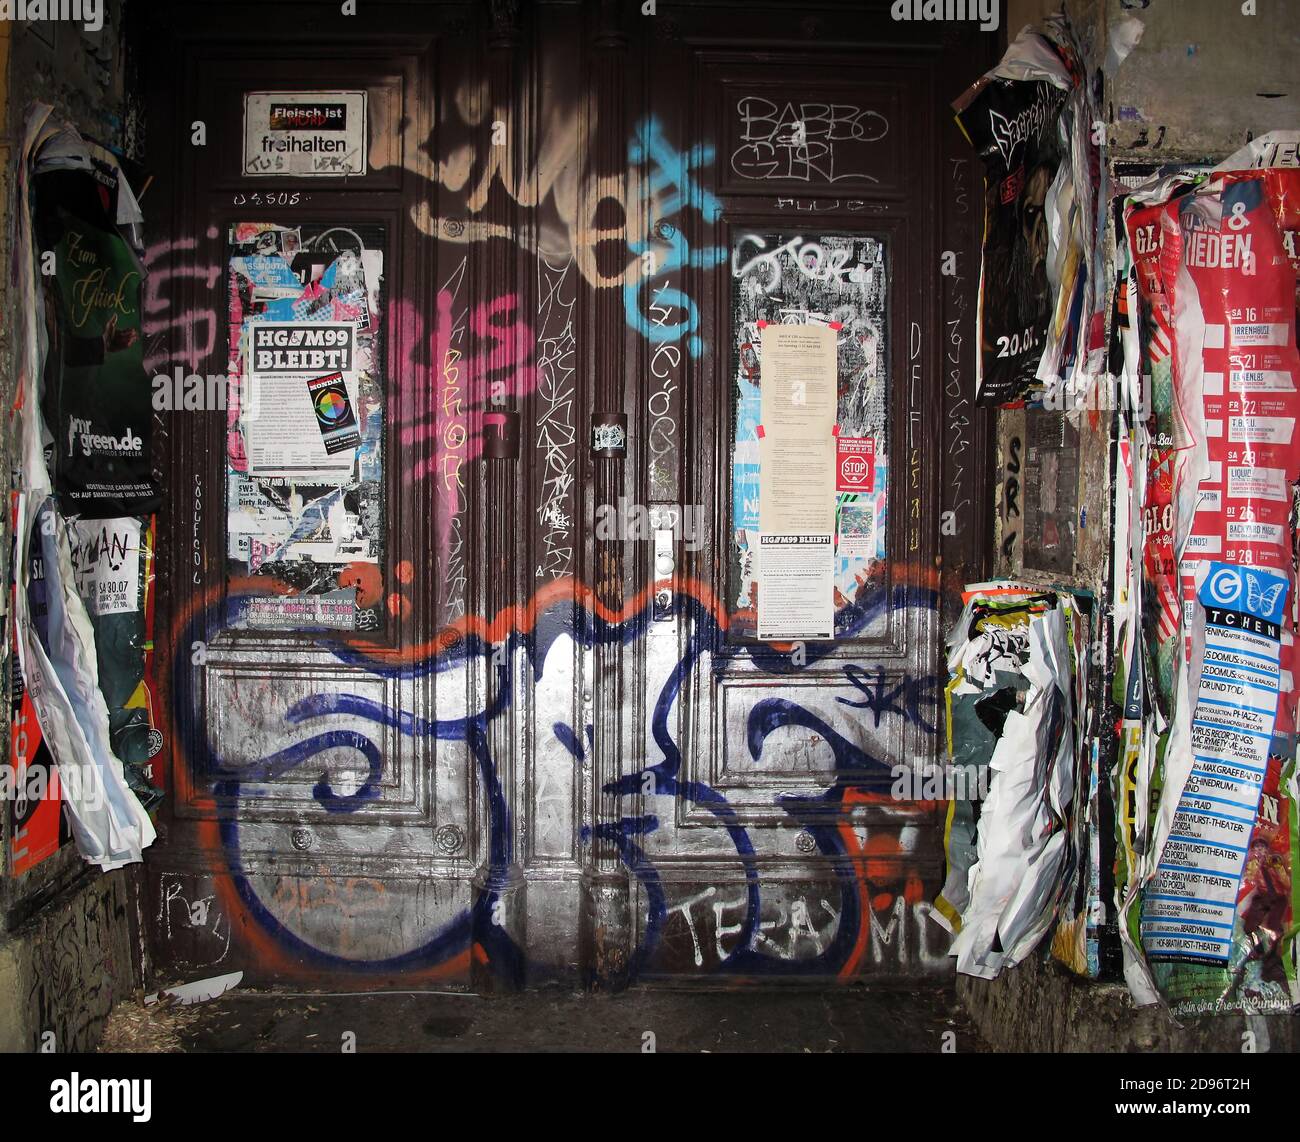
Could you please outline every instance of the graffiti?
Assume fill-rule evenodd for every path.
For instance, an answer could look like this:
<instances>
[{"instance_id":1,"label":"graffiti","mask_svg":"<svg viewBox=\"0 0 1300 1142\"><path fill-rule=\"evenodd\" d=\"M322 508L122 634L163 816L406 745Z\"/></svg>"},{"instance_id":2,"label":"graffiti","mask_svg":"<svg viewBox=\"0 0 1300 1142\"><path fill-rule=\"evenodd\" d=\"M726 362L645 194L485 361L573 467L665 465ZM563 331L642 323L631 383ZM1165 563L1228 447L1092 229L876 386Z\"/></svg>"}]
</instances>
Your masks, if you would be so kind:
<instances>
[{"instance_id":1,"label":"graffiti","mask_svg":"<svg viewBox=\"0 0 1300 1142\"><path fill-rule=\"evenodd\" d=\"M839 912L825 899L818 900L811 911L806 897L799 896L788 904L779 901L775 906L777 915L759 921L754 940L755 945L785 960L801 959L801 954L821 955L832 940L839 921ZM695 965L700 968L705 962L693 906L709 900L705 915L712 915L713 949L716 962L725 962L734 947L729 938L742 932L743 924L725 922L738 915L743 917L748 902L744 895L729 899L720 896L716 886L709 886L705 890L674 905L668 914L681 913L691 936ZM817 925L816 920L824 920L821 930Z\"/></svg>"},{"instance_id":2,"label":"graffiti","mask_svg":"<svg viewBox=\"0 0 1300 1142\"><path fill-rule=\"evenodd\" d=\"M845 677L864 695L861 701L839 697L835 700L850 707L869 710L873 716L875 725L879 726L881 717L886 714L896 715L932 734L938 731L936 726L925 719L920 712L922 705L934 706L938 701L934 691L939 682L938 675L915 679L909 675L888 676L883 666L877 665L872 678L867 669L850 662L843 667Z\"/></svg>"},{"instance_id":3,"label":"graffiti","mask_svg":"<svg viewBox=\"0 0 1300 1142\"><path fill-rule=\"evenodd\" d=\"M1021 468L1021 453L1022 443L1019 436L1012 436L1008 443L1008 451L1005 463L1005 475L1003 484L1002 511L1003 535L1001 549L1002 559L1008 563L1012 562L1016 542L1019 536L1020 526L1018 522L1021 512L1018 500L1020 491L1019 475Z\"/></svg>"},{"instance_id":4,"label":"graffiti","mask_svg":"<svg viewBox=\"0 0 1300 1142\"><path fill-rule=\"evenodd\" d=\"M337 660L381 678L449 677L478 661L490 663L503 646L529 663L523 671L501 670L498 693L487 705L461 715L430 717L390 706L364 692L331 690L285 696L287 730L308 734L257 760L224 759L211 742L201 742L202 755L190 759L193 772L211 774L218 813L215 845L234 886L230 905L279 949L321 967L367 971L442 969L465 953L480 955L505 970L517 971L522 953L502 927L483 922L496 893L492 890L413 945L384 944L386 954L369 959L350 954L367 945L358 929L347 941L304 934L301 918L311 911L242 867L240 803L305 766L319 773L323 757L336 758L311 789L312 799L328 812L352 816L378 797L384 768L374 729L461 746L476 769L489 820L488 867L501 876L514 858L510 806L497 777L487 729L515 703L514 679L530 674L539 679L573 659L574 648L639 640L649 628L650 592L644 592L621 617L603 615L588 592L570 580L551 584L530 604L527 623L516 608L492 625L466 618L455 641L440 637L434 648L393 661L354 647L326 643ZM888 798L892 767L872 753L869 724L853 717L833 726L834 708L860 705L856 697L818 712L781 698L759 701L749 710L743 734L751 757L761 759L768 738L788 727L811 729L826 741L835 759L831 784L819 792L781 794L776 804L797 831L806 831L827 860L829 892L799 900L764 895L756 861L761 851L723 794L683 773L684 759L670 730L675 704L696 670L725 671L746 661L775 676L799 673L790 655L759 644L730 646L718 637L727 618L706 590L688 580L675 580L672 605L691 631L683 653L660 680L648 727L660 757L641 770L615 778L605 789L624 798L682 799L703 808L730 838L744 883L739 905L733 888L713 901L723 909L712 947L721 949L716 970L743 974L795 971L829 974L858 970L872 943L872 931L891 932L874 914L895 909L899 893L914 905L922 890L905 860L914 818ZM635 967L653 967L673 904L645 847L646 839L669 825L673 814L643 812L582 833L589 841L602 834L612 842L645 892L647 907ZM933 610L938 600L933 588L877 588L846 608L840 622L857 633L914 609ZM201 713L198 673L181 661L172 672L178 719L192 726ZM918 681L881 700L880 713L896 712L925 726L922 708L932 697ZM902 812L897 825L860 835L845 814L872 802ZM555 736L575 759L587 750L572 728L557 722ZM874 700L874 684L845 672L854 692ZM250 706L248 743L266 740ZM187 637L207 619L200 611L181 637ZM336 761L346 752L360 757L360 767ZM355 786L349 793L336 787L344 772ZM374 913L388 908L372 890ZM816 663L824 650L808 653L808 666Z\"/></svg>"},{"instance_id":5,"label":"graffiti","mask_svg":"<svg viewBox=\"0 0 1300 1142\"><path fill-rule=\"evenodd\" d=\"M678 428L676 412L680 385L678 375L681 358L680 347L670 343L661 343L654 348L649 365L652 389L646 405L649 418L648 445L652 462L651 487L662 487L671 481L671 471L666 459L675 453Z\"/></svg>"},{"instance_id":6,"label":"graffiti","mask_svg":"<svg viewBox=\"0 0 1300 1142\"><path fill-rule=\"evenodd\" d=\"M191 257L181 257L197 249L197 239L183 238L156 244L146 249L142 260L146 271L142 328L146 340L145 371L151 374L166 365L181 362L196 371L214 350L222 321L215 306L199 306L185 311L173 307L172 289L179 283L189 280L196 282L199 291L213 291L222 273L220 264L201 265ZM211 240L220 232L212 226L206 234ZM179 343L171 344L168 335L175 331Z\"/></svg>"},{"instance_id":7,"label":"graffiti","mask_svg":"<svg viewBox=\"0 0 1300 1142\"><path fill-rule=\"evenodd\" d=\"M962 330L968 316L969 305L964 274L956 272L945 276L946 300L954 315L946 319L945 370L945 395L947 406L945 434L947 442L945 451L951 471L947 484L946 510L951 511L957 532L963 528L971 501L966 485L967 461L966 452L971 446L970 436L972 400L964 394L962 358L964 341ZM968 159L951 158L950 177L953 183L956 209L961 221L957 229L958 246L964 246L969 230L969 206L966 173Z\"/></svg>"},{"instance_id":8,"label":"graffiti","mask_svg":"<svg viewBox=\"0 0 1300 1142\"><path fill-rule=\"evenodd\" d=\"M820 198L807 200L788 198L778 198L775 203L778 210L792 209L800 212L821 213L842 210L853 212L867 211L880 213L888 209L883 203L872 203L856 199L845 200Z\"/></svg>"},{"instance_id":9,"label":"graffiti","mask_svg":"<svg viewBox=\"0 0 1300 1142\"><path fill-rule=\"evenodd\" d=\"M739 239L732 251L732 274L739 278L756 271L764 292L772 293L782 282L780 255L789 251L792 263L802 275L813 281L828 283L837 288L846 288L848 282L865 282L872 271L855 260L852 246L840 246L827 249L815 242L804 242L802 237L796 236L779 248L766 250L766 241L757 234L746 234ZM742 248L748 243L765 252L753 256L742 267L739 263Z\"/></svg>"},{"instance_id":10,"label":"graffiti","mask_svg":"<svg viewBox=\"0 0 1300 1142\"><path fill-rule=\"evenodd\" d=\"M463 539L460 519L466 506L462 468L483 454L482 413L492 405L503 404L507 397L523 398L537 389L538 371L533 359L535 337L528 324L518 313L518 295L509 293L470 307L461 301L467 266L464 258L438 291L436 315L429 326L409 302L398 303L396 319L401 343L406 347L406 359L398 370L395 418L399 442L417 457L408 469L413 483L432 483L439 501L437 549L444 559L451 622L463 614L463 588L465 581Z\"/></svg>"},{"instance_id":11,"label":"graffiti","mask_svg":"<svg viewBox=\"0 0 1300 1142\"><path fill-rule=\"evenodd\" d=\"M731 153L731 170L740 177L753 180L784 180L832 184L844 180L879 181L874 176L861 171L837 170L837 164L852 144L868 144L885 138L890 126L882 114L850 104L815 103L779 104L758 96L745 96L736 103L736 114L741 126L739 146Z\"/></svg>"},{"instance_id":12,"label":"graffiti","mask_svg":"<svg viewBox=\"0 0 1300 1142\"><path fill-rule=\"evenodd\" d=\"M113 1006L129 998L140 983L137 975L138 947L133 946L131 934L136 902L127 879L106 875L95 879L58 909L43 909L27 934L32 956L29 969L18 976L26 981L25 995L15 986L13 1011L19 1012L18 1024L33 1029L32 1051L41 1049L41 1035L52 1032L58 1052L88 1052L96 1049Z\"/></svg>"},{"instance_id":13,"label":"graffiti","mask_svg":"<svg viewBox=\"0 0 1300 1142\"><path fill-rule=\"evenodd\" d=\"M707 269L725 262L725 250L715 246L692 250L679 222L670 222L688 208L698 213L706 223L715 223L723 211L721 202L694 177L693 171L712 164L715 153L713 146L699 143L682 154L668 143L657 120L652 117L641 122L629 146L628 157L630 165L648 164L650 176L641 186L657 245L645 240L629 240L628 247L639 259L649 254L654 268L624 284L624 306L628 324L653 344L678 341L685 337L689 355L696 358L702 350L702 339L693 332L700 324L697 304L682 290L671 284L671 274L686 267ZM683 311L681 319L670 324L664 312L656 319L654 307L670 311L673 306ZM641 297L650 285L651 313L642 312ZM659 285L652 286L655 277L663 277ZM666 245L668 253L662 253L658 245Z\"/></svg>"},{"instance_id":14,"label":"graffiti","mask_svg":"<svg viewBox=\"0 0 1300 1142\"><path fill-rule=\"evenodd\" d=\"M542 461L540 497L537 513L541 526L542 558L535 571L535 578L560 579L571 573L573 565L573 496L577 457L574 401L576 393L576 345L574 315L577 299L573 260L555 266L541 255L537 260L539 301L537 352L538 398L535 447Z\"/></svg>"},{"instance_id":15,"label":"graffiti","mask_svg":"<svg viewBox=\"0 0 1300 1142\"><path fill-rule=\"evenodd\" d=\"M181 931L202 934L203 940L192 942L191 947L196 943L204 946L197 956L192 951L185 957L193 963L216 964L224 960L230 950L232 939L232 930L213 893L199 897L189 898L185 895L185 886L181 878L165 875L161 880L157 922L164 939L170 942Z\"/></svg>"}]
</instances>

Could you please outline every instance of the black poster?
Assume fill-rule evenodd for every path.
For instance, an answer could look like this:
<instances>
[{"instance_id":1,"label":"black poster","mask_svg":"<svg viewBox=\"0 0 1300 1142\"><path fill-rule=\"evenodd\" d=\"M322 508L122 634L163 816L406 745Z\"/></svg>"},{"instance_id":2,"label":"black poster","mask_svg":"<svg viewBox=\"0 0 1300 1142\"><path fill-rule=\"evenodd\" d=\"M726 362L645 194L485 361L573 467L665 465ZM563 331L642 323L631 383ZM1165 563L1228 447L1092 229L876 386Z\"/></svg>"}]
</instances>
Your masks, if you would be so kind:
<instances>
[{"instance_id":1,"label":"black poster","mask_svg":"<svg viewBox=\"0 0 1300 1142\"><path fill-rule=\"evenodd\" d=\"M1062 157L1058 137L1058 117L1067 93L1049 82L992 79L974 89L965 103L957 106L959 124L977 150L985 166L985 224L980 298L981 370L976 404L988 406L1021 399L1035 383L1035 373L1043 352L1053 299L1045 268L1049 245L1045 201Z\"/></svg>"},{"instance_id":2,"label":"black poster","mask_svg":"<svg viewBox=\"0 0 1300 1142\"><path fill-rule=\"evenodd\" d=\"M33 206L38 266L44 287L49 350L45 367L42 411L53 438L52 479L64 513L99 518L146 514L159 507L159 490L152 477L150 457L151 389L143 364L142 275L140 264L115 225L117 180L110 169L96 167L96 171L60 170L35 176Z\"/></svg>"}]
</instances>

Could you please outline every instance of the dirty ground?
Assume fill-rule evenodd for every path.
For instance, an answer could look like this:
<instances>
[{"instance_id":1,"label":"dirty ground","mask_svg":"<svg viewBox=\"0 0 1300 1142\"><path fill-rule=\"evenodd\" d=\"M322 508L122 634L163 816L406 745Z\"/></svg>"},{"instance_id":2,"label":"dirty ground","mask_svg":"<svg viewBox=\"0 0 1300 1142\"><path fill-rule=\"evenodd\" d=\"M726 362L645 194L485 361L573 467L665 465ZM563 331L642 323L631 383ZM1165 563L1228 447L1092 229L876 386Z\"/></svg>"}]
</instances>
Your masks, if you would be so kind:
<instances>
[{"instance_id":1,"label":"dirty ground","mask_svg":"<svg viewBox=\"0 0 1300 1142\"><path fill-rule=\"evenodd\" d=\"M978 1037L949 989L850 988L775 993L758 991L632 990L616 998L592 997L552 990L489 998L457 993L376 993L339 995L235 991L203 1004L178 1009L124 1002L114 1009L101 1051L339 1052L349 1031L359 1052L641 1052L652 1032L654 1050L661 1052L923 1053L943 1051L947 1031L951 1048L963 1053L990 1049Z\"/></svg>"}]
</instances>

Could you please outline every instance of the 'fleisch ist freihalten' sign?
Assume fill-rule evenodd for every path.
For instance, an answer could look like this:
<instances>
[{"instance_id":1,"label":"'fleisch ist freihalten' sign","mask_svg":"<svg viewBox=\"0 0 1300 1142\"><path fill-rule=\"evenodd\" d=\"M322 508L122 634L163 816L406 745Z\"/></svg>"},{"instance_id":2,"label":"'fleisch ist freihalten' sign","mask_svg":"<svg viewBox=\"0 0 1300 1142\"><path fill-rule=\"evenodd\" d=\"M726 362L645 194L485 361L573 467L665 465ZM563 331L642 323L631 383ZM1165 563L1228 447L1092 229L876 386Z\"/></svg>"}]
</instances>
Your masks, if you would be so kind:
<instances>
[{"instance_id":1,"label":"'fleisch ist freihalten' sign","mask_svg":"<svg viewBox=\"0 0 1300 1142\"><path fill-rule=\"evenodd\" d=\"M298 92L245 92L243 174L247 176L330 177L366 174L366 92Z\"/></svg>"}]
</instances>

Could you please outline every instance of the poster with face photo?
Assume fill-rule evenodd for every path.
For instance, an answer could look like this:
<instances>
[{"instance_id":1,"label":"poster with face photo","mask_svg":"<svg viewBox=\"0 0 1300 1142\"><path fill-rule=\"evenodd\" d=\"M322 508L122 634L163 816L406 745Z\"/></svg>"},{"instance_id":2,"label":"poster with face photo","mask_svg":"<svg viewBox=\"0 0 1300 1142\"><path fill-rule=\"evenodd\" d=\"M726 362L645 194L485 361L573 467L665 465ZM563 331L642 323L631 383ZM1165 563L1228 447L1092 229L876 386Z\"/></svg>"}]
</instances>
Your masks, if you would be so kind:
<instances>
[{"instance_id":1,"label":"poster with face photo","mask_svg":"<svg viewBox=\"0 0 1300 1142\"><path fill-rule=\"evenodd\" d=\"M379 314L383 256L383 228L241 223L230 228L229 265L232 390L228 404L227 521L229 574L240 586L228 618L233 626L278 629L374 630L380 625L381 559L384 550L382 458L383 413Z\"/></svg>"},{"instance_id":2,"label":"poster with face photo","mask_svg":"<svg viewBox=\"0 0 1300 1142\"><path fill-rule=\"evenodd\" d=\"M1045 204L1062 157L1057 124L1067 91L1048 80L1014 80L993 75L978 83L954 105L959 124L977 151L985 167L985 220L979 302L980 353L977 359L976 403L985 407L1022 399L1034 384L1054 303L1047 272L1049 236Z\"/></svg>"}]
</instances>

